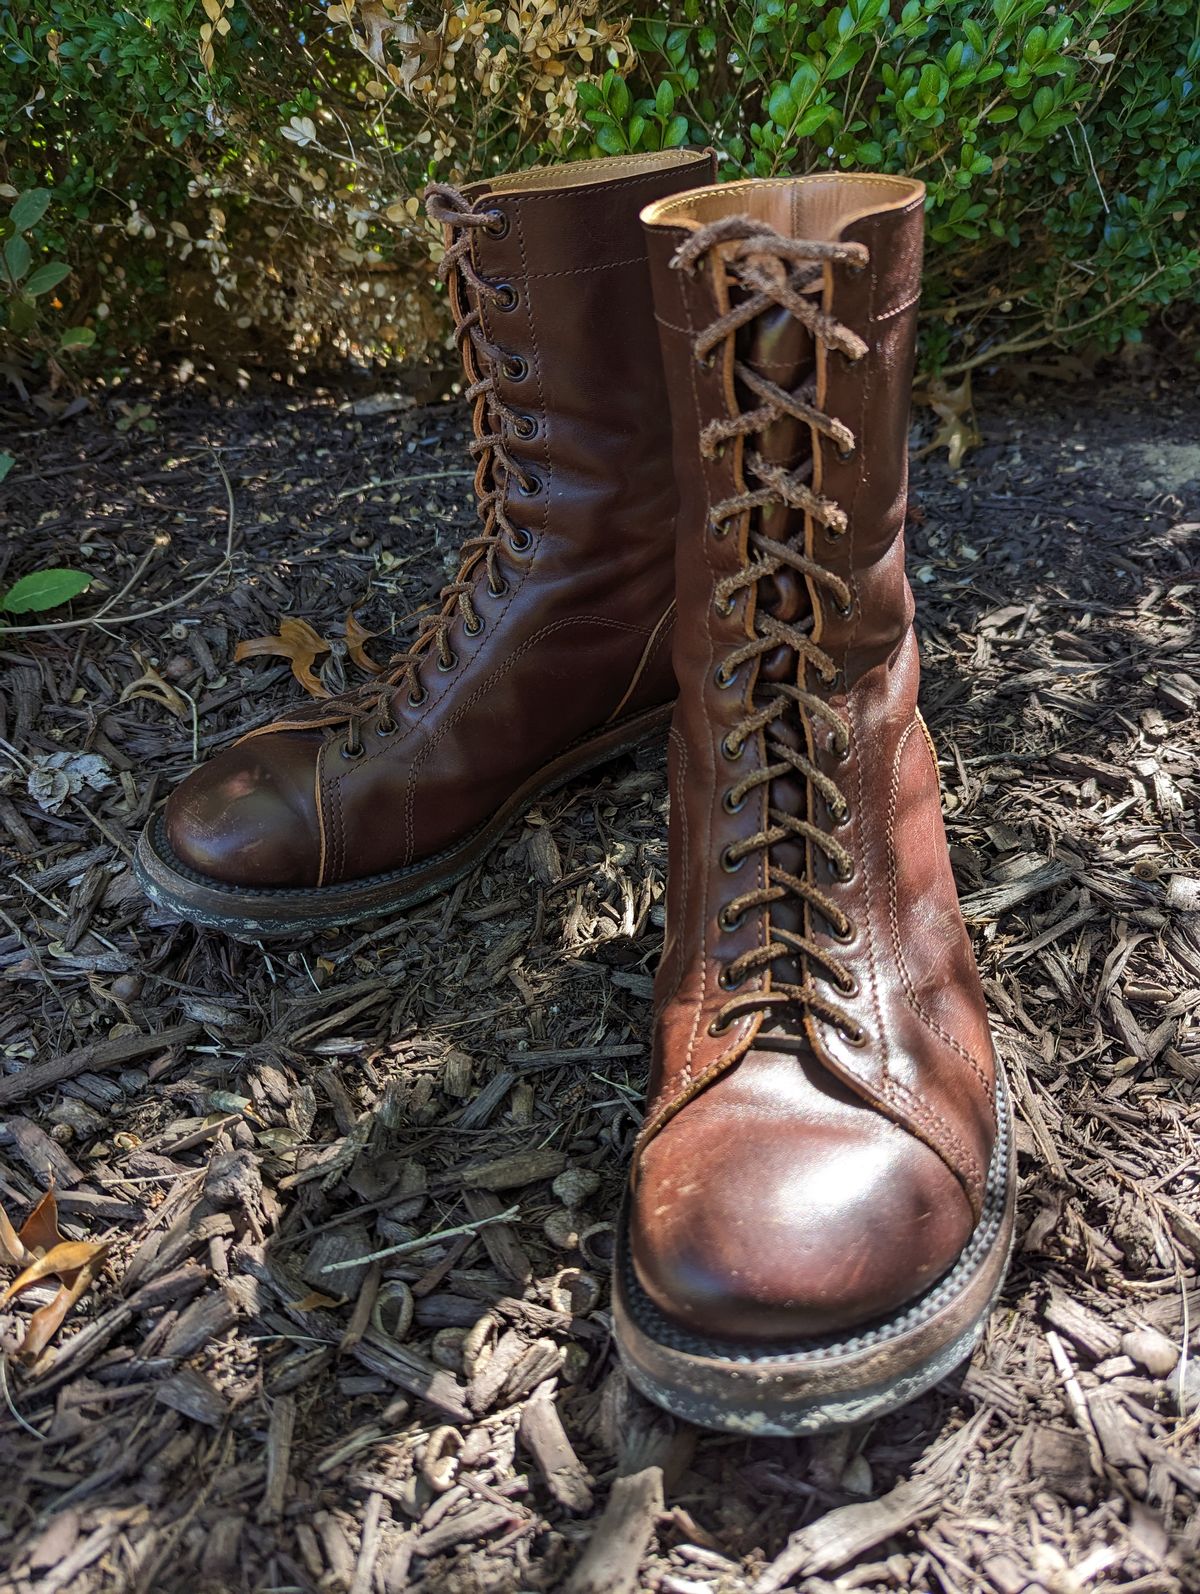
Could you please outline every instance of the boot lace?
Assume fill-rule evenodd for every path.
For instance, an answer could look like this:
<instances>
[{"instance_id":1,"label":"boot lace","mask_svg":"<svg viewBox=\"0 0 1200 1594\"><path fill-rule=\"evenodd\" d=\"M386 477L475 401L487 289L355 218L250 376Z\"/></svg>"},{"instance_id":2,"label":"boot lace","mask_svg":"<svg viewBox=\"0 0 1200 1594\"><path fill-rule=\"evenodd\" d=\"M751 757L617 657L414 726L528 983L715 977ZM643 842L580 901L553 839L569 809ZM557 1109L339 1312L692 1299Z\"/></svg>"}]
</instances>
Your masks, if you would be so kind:
<instances>
[{"instance_id":1,"label":"boot lace","mask_svg":"<svg viewBox=\"0 0 1200 1594\"><path fill-rule=\"evenodd\" d=\"M734 439L744 439L743 490L711 507L709 529L718 539L726 536L735 522L748 520L747 557L739 570L717 581L713 598L719 612L728 615L744 592L750 605L753 635L723 657L715 675L719 688L733 687L740 670L786 648L796 660L795 682L757 679L746 713L724 739L721 750L729 762L738 762L747 743L762 734L765 758L724 791L725 810L735 814L757 789L794 775L819 796L829 823L815 823L768 800L767 823L758 832L725 848L721 863L733 875L753 853L766 853L765 882L728 900L718 916L722 932L734 932L749 915L788 901L815 912L831 927L833 941L850 942L855 924L815 880L785 869L771 853L781 845L810 845L825 857L836 880L847 881L854 870L852 856L834 832L850 818L849 803L836 781L787 738L805 712L813 729L827 728L831 753L843 760L849 751L849 724L821 691L808 689L810 670L827 694L839 683L839 671L830 655L813 639L811 619L785 622L760 605L763 584L787 570L806 580L815 600L829 602L843 618L852 614L853 592L845 580L807 553L804 523L784 541L767 535L754 523L753 511L780 504L811 518L834 543L848 530L845 511L813 488L811 457L794 469L766 460L748 441L784 416L800 420L849 458L857 442L845 423L815 407L816 375L789 392L734 357L734 379L754 403L707 424L700 436L701 455L712 460ZM823 311L813 297L827 261L862 268L868 257L863 245L785 239L766 223L732 216L698 229L677 251L672 266L695 271L718 245L723 270L742 291L734 304L693 341L696 361L710 364L742 328L776 305L785 308L823 345L857 361L867 346L854 332ZM849 1000L857 991L853 976L830 945L769 919L766 942L723 961L718 983L732 994L754 975L766 976L760 988L730 996L709 1027L716 1036L746 1012L769 1012L793 1003L833 1024L851 1044L862 1044L864 1033L839 1003L825 994L810 977L813 964L823 969L837 992ZM799 981L780 976L780 961L801 971Z\"/></svg>"},{"instance_id":2,"label":"boot lace","mask_svg":"<svg viewBox=\"0 0 1200 1594\"><path fill-rule=\"evenodd\" d=\"M471 234L478 231L499 235L508 224L501 210L475 211L465 195L448 184L430 184L424 194L429 219L449 229L453 237L438 268L439 278L449 284L457 344L469 382L464 395L473 406L474 437L468 449L476 461L475 492L483 531L463 541L456 578L439 591L440 611L428 618L410 648L393 656L382 674L343 700L351 728L343 753L350 759L362 754L361 722L371 715L382 714L376 729L384 736L398 729L389 709L392 696L407 683L409 704L417 708L429 695L420 678L420 666L433 656L437 669L449 673L458 663L450 643L450 628L457 612L468 635L477 636L485 623L474 603L478 580L485 572L491 596L502 597L509 589L497 555L504 539L517 554L529 551L535 539L528 529L514 525L505 506L510 483L525 497L535 494L542 483L507 448L506 437L529 438L537 431L534 419L505 405L497 385L498 372L519 380L528 370L524 359L490 342L483 331L483 303L505 310L515 307L516 293L510 284L492 282L478 273L471 259ZM474 293L475 303L469 307L465 287Z\"/></svg>"}]
</instances>

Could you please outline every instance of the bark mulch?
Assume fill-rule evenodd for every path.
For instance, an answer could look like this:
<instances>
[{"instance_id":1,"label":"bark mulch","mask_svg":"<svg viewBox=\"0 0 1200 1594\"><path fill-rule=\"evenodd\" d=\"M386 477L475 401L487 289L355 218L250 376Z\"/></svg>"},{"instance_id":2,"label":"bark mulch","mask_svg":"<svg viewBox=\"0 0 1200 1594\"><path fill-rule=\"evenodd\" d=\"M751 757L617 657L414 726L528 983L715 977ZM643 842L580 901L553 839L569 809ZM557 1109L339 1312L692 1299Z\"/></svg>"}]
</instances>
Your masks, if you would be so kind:
<instances>
[{"instance_id":1,"label":"bark mulch","mask_svg":"<svg viewBox=\"0 0 1200 1594\"><path fill-rule=\"evenodd\" d=\"M352 608L385 659L472 526L461 408L351 403L335 391L277 383L234 397L213 397L195 380L101 412L0 418L16 467L5 485L1 584L47 563L80 566L98 578L63 630L0 635L0 1204L18 1228L53 1185L62 1270L2 1306L0 1588L26 1594L276 1591L735 1594L776 1588L1158 1594L1200 1586L1200 852L1199 397L1177 390L1047 387L984 396L982 445L955 471L936 453L915 465L911 564L926 662L923 703L940 750L952 856L1018 1103L1022 1199L1016 1263L984 1344L969 1369L892 1419L815 1442L749 1441L683 1429L631 1397L616 1367L607 1312L613 1214L639 1116L662 914L667 793L658 749L627 759L539 805L464 884L407 916L299 946L244 947L179 925L141 900L128 865L138 828L193 759L267 719L299 690L284 659L233 663L235 645L301 617L333 644L315 663L327 685L359 676L343 637ZM32 1318L74 1281L80 1298L43 1351L21 1355ZM56 1240L44 1206L32 1239Z\"/></svg>"}]
</instances>

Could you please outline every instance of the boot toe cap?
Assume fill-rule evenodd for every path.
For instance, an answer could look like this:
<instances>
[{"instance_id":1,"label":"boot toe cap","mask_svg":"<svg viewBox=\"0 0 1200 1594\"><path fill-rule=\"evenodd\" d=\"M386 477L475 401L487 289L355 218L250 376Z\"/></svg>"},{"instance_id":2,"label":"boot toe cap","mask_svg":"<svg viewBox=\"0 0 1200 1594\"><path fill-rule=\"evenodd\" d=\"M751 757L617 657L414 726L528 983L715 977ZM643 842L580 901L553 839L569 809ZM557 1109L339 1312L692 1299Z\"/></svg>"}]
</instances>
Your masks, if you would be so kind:
<instances>
[{"instance_id":1,"label":"boot toe cap","mask_svg":"<svg viewBox=\"0 0 1200 1594\"><path fill-rule=\"evenodd\" d=\"M177 861L196 873L227 885L254 888L314 886L319 880L321 847L315 776L321 738L301 733L282 733L254 739L228 749L188 777L169 797L165 811L166 836Z\"/></svg>"},{"instance_id":2,"label":"boot toe cap","mask_svg":"<svg viewBox=\"0 0 1200 1594\"><path fill-rule=\"evenodd\" d=\"M645 1292L665 1315L698 1335L767 1345L856 1331L903 1308L951 1268L968 1242L974 1222L959 1180L932 1150L864 1105L837 1099L818 1122L800 1125L770 1111L705 1109L703 1096L665 1127L645 1152L633 1204L631 1243L635 1271Z\"/></svg>"}]
</instances>

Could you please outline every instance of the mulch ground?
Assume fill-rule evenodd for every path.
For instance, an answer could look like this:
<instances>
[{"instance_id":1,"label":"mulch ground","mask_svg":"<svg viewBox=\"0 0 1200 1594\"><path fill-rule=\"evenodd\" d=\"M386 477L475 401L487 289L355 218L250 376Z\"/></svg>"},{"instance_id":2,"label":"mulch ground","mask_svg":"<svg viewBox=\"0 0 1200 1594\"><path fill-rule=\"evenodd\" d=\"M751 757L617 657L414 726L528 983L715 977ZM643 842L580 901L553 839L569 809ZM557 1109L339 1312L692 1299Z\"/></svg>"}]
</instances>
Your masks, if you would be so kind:
<instances>
[{"instance_id":1,"label":"mulch ground","mask_svg":"<svg viewBox=\"0 0 1200 1594\"><path fill-rule=\"evenodd\" d=\"M313 1590L722 1594L774 1588L1156 1594L1200 1586L1200 842L1199 397L1178 389L1035 386L982 397L983 445L952 471L942 452L917 460L909 537L926 666L923 701L939 749L954 864L1018 1103L1022 1189L1017 1256L1002 1302L969 1369L891 1419L815 1442L752 1441L685 1430L630 1396L616 1367L607 1312L612 1217L639 1116L662 914L667 795L659 750L621 762L545 802L453 893L403 917L300 946L246 947L179 925L141 899L128 865L136 832L195 756L266 720L299 690L284 659L233 663L234 646L300 616L333 645L316 662L326 684L359 677L343 635L353 608L382 659L404 638L398 622L446 578L471 519L460 407L356 408L336 391L277 384L219 399L194 383L48 421L11 409L0 421L17 465L4 487L3 584L39 565L77 565L98 578L64 630L0 635L0 1204L18 1227L53 1182L61 1232L97 1275L42 1353L20 1356L33 1314L55 1298L54 1277L2 1306L0 1587L26 1594Z\"/></svg>"}]
</instances>

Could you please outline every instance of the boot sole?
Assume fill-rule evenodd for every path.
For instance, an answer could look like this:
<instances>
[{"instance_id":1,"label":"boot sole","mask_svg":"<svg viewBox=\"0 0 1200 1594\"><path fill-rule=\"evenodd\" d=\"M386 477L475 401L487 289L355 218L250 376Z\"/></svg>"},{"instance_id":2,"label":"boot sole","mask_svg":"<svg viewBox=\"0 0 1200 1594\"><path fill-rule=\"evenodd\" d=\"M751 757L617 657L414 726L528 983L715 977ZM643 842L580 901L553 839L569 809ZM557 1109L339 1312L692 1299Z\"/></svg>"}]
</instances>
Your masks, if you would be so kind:
<instances>
[{"instance_id":1,"label":"boot sole","mask_svg":"<svg viewBox=\"0 0 1200 1594\"><path fill-rule=\"evenodd\" d=\"M1016 1184L1010 1095L1002 1066L997 1060L997 1136L981 1220L957 1263L939 1282L892 1317L870 1324L852 1336L812 1339L765 1354L761 1344L702 1339L665 1317L643 1291L633 1269L626 1214L622 1218L614 1270L614 1330L621 1358L632 1383L653 1402L678 1417L704 1428L757 1437L810 1435L879 1418L903 1406L941 1381L972 1353L1002 1287L1013 1243Z\"/></svg>"},{"instance_id":2,"label":"boot sole","mask_svg":"<svg viewBox=\"0 0 1200 1594\"><path fill-rule=\"evenodd\" d=\"M518 814L573 779L641 745L668 725L673 705L667 704L642 712L577 742L525 782L497 812L457 843L438 854L401 869L328 886L304 888L254 888L221 883L192 870L174 855L167 838L164 815L160 812L141 834L134 862L134 875L153 903L200 927L218 930L235 939L253 942L274 938L304 936L415 906L456 884L485 856Z\"/></svg>"}]
</instances>

